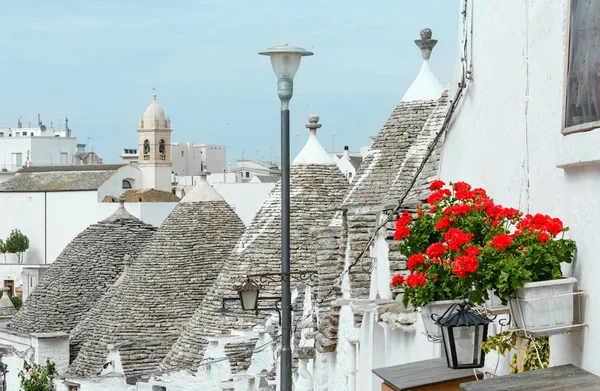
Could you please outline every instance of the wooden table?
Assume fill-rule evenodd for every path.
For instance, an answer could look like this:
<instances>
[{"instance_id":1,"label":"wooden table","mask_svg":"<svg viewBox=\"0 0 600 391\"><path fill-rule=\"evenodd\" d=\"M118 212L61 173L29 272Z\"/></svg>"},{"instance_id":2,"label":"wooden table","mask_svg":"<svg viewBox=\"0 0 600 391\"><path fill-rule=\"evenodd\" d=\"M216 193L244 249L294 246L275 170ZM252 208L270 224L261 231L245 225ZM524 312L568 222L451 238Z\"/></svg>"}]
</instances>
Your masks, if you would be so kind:
<instances>
[{"instance_id":1,"label":"wooden table","mask_svg":"<svg viewBox=\"0 0 600 391\"><path fill-rule=\"evenodd\" d=\"M416 362L372 370L372 372L383 380L382 391L407 391L411 390L426 391L461 391L460 384L472 380L477 380L472 369L455 370L447 367L446 357Z\"/></svg>"},{"instance_id":2,"label":"wooden table","mask_svg":"<svg viewBox=\"0 0 600 391\"><path fill-rule=\"evenodd\" d=\"M588 391L596 391L600 390L600 377L594 375L573 365L572 364L530 371L512 375L501 376L489 379L461 384L462 389L466 391L515 391L519 390L538 391L561 391L565 390Z\"/></svg>"}]
</instances>

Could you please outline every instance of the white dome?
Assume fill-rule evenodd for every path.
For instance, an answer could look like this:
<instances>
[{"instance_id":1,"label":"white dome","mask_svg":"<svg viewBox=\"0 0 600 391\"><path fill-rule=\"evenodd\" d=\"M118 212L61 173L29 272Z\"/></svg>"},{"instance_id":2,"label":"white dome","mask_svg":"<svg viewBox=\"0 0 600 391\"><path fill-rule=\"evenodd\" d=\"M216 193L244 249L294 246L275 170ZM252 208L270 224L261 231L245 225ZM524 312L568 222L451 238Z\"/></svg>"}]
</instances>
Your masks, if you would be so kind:
<instances>
[{"instance_id":1,"label":"white dome","mask_svg":"<svg viewBox=\"0 0 600 391\"><path fill-rule=\"evenodd\" d=\"M156 94L154 94L153 100L146 110L143 117L143 129L162 129L166 128L165 117L164 111L161 106L156 99Z\"/></svg>"}]
</instances>

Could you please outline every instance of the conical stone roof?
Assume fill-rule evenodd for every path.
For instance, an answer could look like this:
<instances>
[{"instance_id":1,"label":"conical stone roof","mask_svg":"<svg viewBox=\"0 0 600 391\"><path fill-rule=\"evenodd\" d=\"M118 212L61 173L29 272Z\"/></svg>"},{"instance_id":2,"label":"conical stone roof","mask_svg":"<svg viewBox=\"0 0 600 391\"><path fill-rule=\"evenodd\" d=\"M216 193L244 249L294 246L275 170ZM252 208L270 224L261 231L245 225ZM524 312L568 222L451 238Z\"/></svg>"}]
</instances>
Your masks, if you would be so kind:
<instances>
[{"instance_id":1,"label":"conical stone roof","mask_svg":"<svg viewBox=\"0 0 600 391\"><path fill-rule=\"evenodd\" d=\"M233 312L222 314L214 311L221 307L221 297L235 297L234 287L245 281L246 275L262 273L281 273L281 183L279 182L269 196L241 238L225 265L215 284L192 318L179 339L161 365L159 371L164 372L185 369L195 371L202 361L209 339L220 335L229 334L233 330L247 330L257 325L264 325L266 316L272 315L267 311L256 316L252 311L242 311L238 302L228 302L227 306ZM306 271L315 268L314 255L311 251L312 236L310 230L315 227L328 225L335 213L335 209L348 185L347 180L331 159L326 160L323 156L324 150L315 138L318 117L311 116L309 143L292 165L290 175L291 181L291 272ZM281 294L279 278L272 282L261 281L261 296L277 296ZM231 361L232 368L245 368L234 360L248 361L249 357L239 355ZM302 299L294 301L295 317L302 315Z\"/></svg>"},{"instance_id":2,"label":"conical stone roof","mask_svg":"<svg viewBox=\"0 0 600 391\"><path fill-rule=\"evenodd\" d=\"M91 313L95 318L87 321L77 331L78 338L83 338L83 343L79 353L68 371L68 377L94 377L111 370L106 366L108 350L117 348L125 375L129 380L145 376L155 369L168 352L221 270L224 262L243 232L244 224L217 192L205 181L201 181L175 208L165 220L145 249L133 263L121 282L99 304Z\"/></svg>"},{"instance_id":3,"label":"conical stone roof","mask_svg":"<svg viewBox=\"0 0 600 391\"><path fill-rule=\"evenodd\" d=\"M73 239L65 248L45 273L32 293L12 319L7 327L14 330L24 332L42 332L59 331L68 333L82 320L90 309L105 293L123 271L123 259L126 254L135 257L152 236L156 228L139 220L127 212L122 203L115 213L104 220L90 226Z\"/></svg>"}]
</instances>

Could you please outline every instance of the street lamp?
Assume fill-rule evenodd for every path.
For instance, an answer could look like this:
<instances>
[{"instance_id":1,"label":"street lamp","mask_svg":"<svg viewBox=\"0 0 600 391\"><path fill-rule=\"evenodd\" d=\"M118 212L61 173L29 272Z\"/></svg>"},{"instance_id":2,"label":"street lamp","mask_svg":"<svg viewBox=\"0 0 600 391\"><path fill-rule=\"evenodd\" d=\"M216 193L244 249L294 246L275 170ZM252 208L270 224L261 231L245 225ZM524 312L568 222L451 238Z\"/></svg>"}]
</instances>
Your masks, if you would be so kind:
<instances>
[{"instance_id":1,"label":"street lamp","mask_svg":"<svg viewBox=\"0 0 600 391\"><path fill-rule=\"evenodd\" d=\"M441 327L448 367L455 369L480 368L484 366L485 355L481 345L487 338L488 324L492 321L484 316L476 313L467 302L460 304L454 304L435 322Z\"/></svg>"},{"instance_id":2,"label":"street lamp","mask_svg":"<svg viewBox=\"0 0 600 391\"><path fill-rule=\"evenodd\" d=\"M302 56L309 56L314 53L298 47L291 46L287 45L274 46L258 54L270 56L272 66L277 78L278 93L281 103L281 269L282 277L281 281L282 329L282 338L280 355L281 359L281 365L280 382L282 391L292 391L292 363L291 340L291 294L289 273L290 273L290 148L289 138L290 126L289 102L293 94L293 79L298 69Z\"/></svg>"},{"instance_id":3,"label":"street lamp","mask_svg":"<svg viewBox=\"0 0 600 391\"><path fill-rule=\"evenodd\" d=\"M260 287L249 278L244 282L244 283L234 289L238 292L238 293L242 309L245 310L252 310L256 311L258 306L258 298L260 290Z\"/></svg>"}]
</instances>

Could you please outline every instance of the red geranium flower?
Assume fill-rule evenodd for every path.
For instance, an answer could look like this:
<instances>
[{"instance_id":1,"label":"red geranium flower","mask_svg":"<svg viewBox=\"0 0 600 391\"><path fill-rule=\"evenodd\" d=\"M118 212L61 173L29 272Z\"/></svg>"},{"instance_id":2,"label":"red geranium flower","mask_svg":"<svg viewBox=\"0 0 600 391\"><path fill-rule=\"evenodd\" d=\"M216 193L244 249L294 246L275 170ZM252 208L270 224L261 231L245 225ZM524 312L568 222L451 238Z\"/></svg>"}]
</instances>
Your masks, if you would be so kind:
<instances>
[{"instance_id":1,"label":"red geranium flower","mask_svg":"<svg viewBox=\"0 0 600 391\"><path fill-rule=\"evenodd\" d=\"M409 275L406 279L406 284L410 287L422 286L426 284L426 277L424 273L416 273Z\"/></svg>"},{"instance_id":2,"label":"red geranium flower","mask_svg":"<svg viewBox=\"0 0 600 391\"><path fill-rule=\"evenodd\" d=\"M445 252L446 251L446 247L443 243L437 242L429 246L427 250L426 251L427 256L432 259L440 258Z\"/></svg>"},{"instance_id":3,"label":"red geranium flower","mask_svg":"<svg viewBox=\"0 0 600 391\"><path fill-rule=\"evenodd\" d=\"M396 222L396 227L403 226L405 226L411 223L413 219L412 216L412 214L406 210L405 209Z\"/></svg>"},{"instance_id":4,"label":"red geranium flower","mask_svg":"<svg viewBox=\"0 0 600 391\"><path fill-rule=\"evenodd\" d=\"M446 197L451 196L452 193L447 189L442 189L433 193L429 196L427 200L429 204L435 204L441 201Z\"/></svg>"},{"instance_id":5,"label":"red geranium flower","mask_svg":"<svg viewBox=\"0 0 600 391\"><path fill-rule=\"evenodd\" d=\"M504 249L512 244L513 240L511 236L507 234L499 234L492 239L492 245L498 249L500 250L504 250Z\"/></svg>"},{"instance_id":6,"label":"red geranium flower","mask_svg":"<svg viewBox=\"0 0 600 391\"><path fill-rule=\"evenodd\" d=\"M543 232L539 234L537 238L537 241L544 244L544 243L548 242L548 241L550 238L548 234L544 232Z\"/></svg>"},{"instance_id":7,"label":"red geranium flower","mask_svg":"<svg viewBox=\"0 0 600 391\"><path fill-rule=\"evenodd\" d=\"M478 259L474 256L467 255L465 256L461 256L456 258L453 266L452 273L462 278L466 278L467 273L472 273L476 271L478 266Z\"/></svg>"},{"instance_id":8,"label":"red geranium flower","mask_svg":"<svg viewBox=\"0 0 600 391\"><path fill-rule=\"evenodd\" d=\"M553 218L548 221L546 225L546 230L554 236L557 236L563 229L563 224L561 220L557 218Z\"/></svg>"},{"instance_id":9,"label":"red geranium flower","mask_svg":"<svg viewBox=\"0 0 600 391\"><path fill-rule=\"evenodd\" d=\"M455 193L455 198L459 200L467 200L472 198L472 193L468 190L456 190Z\"/></svg>"},{"instance_id":10,"label":"red geranium flower","mask_svg":"<svg viewBox=\"0 0 600 391\"><path fill-rule=\"evenodd\" d=\"M395 287L397 287L403 285L405 280L404 276L399 274L399 275L394 276L391 281L391 285Z\"/></svg>"},{"instance_id":11,"label":"red geranium flower","mask_svg":"<svg viewBox=\"0 0 600 391\"><path fill-rule=\"evenodd\" d=\"M410 229L408 227L402 226L398 226L394 234L394 238L397 240L401 240L407 237L410 233Z\"/></svg>"},{"instance_id":12,"label":"red geranium flower","mask_svg":"<svg viewBox=\"0 0 600 391\"><path fill-rule=\"evenodd\" d=\"M445 233L444 238L450 250L455 251L459 251L460 247L470 242L474 235L470 233L464 233L461 229L455 228L451 228Z\"/></svg>"},{"instance_id":13,"label":"red geranium flower","mask_svg":"<svg viewBox=\"0 0 600 391\"><path fill-rule=\"evenodd\" d=\"M422 254L415 254L408 258L407 263L407 268L411 271L413 270L416 265L424 263L425 259L424 255Z\"/></svg>"},{"instance_id":14,"label":"red geranium flower","mask_svg":"<svg viewBox=\"0 0 600 391\"><path fill-rule=\"evenodd\" d=\"M433 205L430 209L430 213L435 213L437 210L438 209L434 206Z\"/></svg>"},{"instance_id":15,"label":"red geranium flower","mask_svg":"<svg viewBox=\"0 0 600 391\"><path fill-rule=\"evenodd\" d=\"M454 183L453 186L454 191L467 190L467 191L471 189L471 185L465 182L459 182L461 181Z\"/></svg>"},{"instance_id":16,"label":"red geranium flower","mask_svg":"<svg viewBox=\"0 0 600 391\"><path fill-rule=\"evenodd\" d=\"M463 255L474 256L480 255L481 251L478 247L474 246L472 246L467 248L463 251Z\"/></svg>"},{"instance_id":17,"label":"red geranium flower","mask_svg":"<svg viewBox=\"0 0 600 391\"><path fill-rule=\"evenodd\" d=\"M436 180L431 183L430 188L431 191L435 191L441 189L445 184L446 183L440 180Z\"/></svg>"},{"instance_id":18,"label":"red geranium flower","mask_svg":"<svg viewBox=\"0 0 600 391\"><path fill-rule=\"evenodd\" d=\"M451 223L450 217L446 216L437 221L436 228L437 231L441 231L449 227L450 227Z\"/></svg>"}]
</instances>

